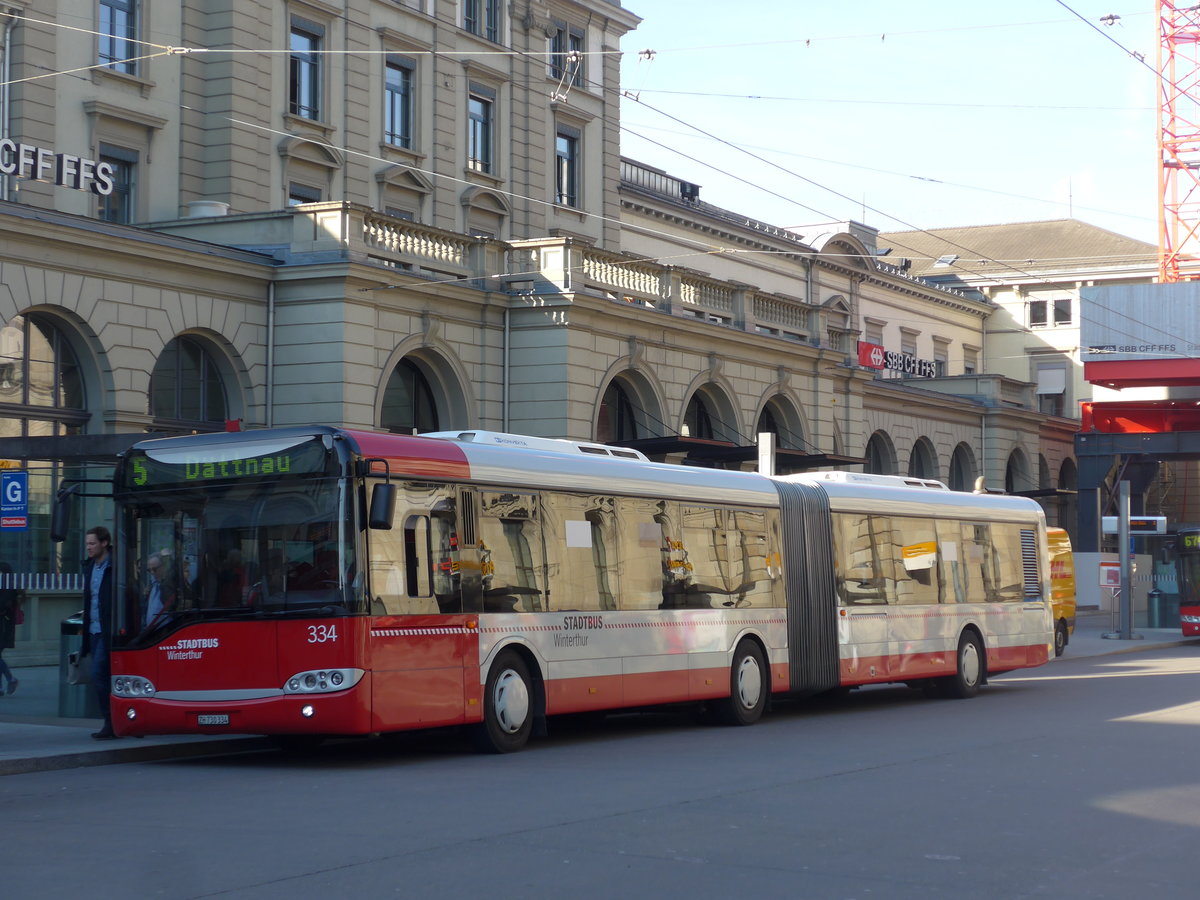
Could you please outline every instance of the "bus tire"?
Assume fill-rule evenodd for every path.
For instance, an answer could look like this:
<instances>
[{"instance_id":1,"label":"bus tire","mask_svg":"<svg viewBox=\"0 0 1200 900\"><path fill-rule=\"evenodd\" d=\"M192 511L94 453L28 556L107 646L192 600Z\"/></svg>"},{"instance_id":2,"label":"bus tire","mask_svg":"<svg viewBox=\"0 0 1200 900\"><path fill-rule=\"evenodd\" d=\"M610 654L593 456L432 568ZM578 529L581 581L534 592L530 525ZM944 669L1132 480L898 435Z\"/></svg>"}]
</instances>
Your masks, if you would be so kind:
<instances>
[{"instance_id":1,"label":"bus tire","mask_svg":"<svg viewBox=\"0 0 1200 900\"><path fill-rule=\"evenodd\" d=\"M957 699L967 699L975 696L984 680L986 671L986 658L978 636L974 632L966 631L960 638L957 652L956 671L954 675L948 677L944 683L946 696Z\"/></svg>"},{"instance_id":2,"label":"bus tire","mask_svg":"<svg viewBox=\"0 0 1200 900\"><path fill-rule=\"evenodd\" d=\"M743 640L738 645L734 654L730 674L730 697L718 704L717 717L722 724L744 726L753 724L761 718L765 708L770 685L769 674L759 645L754 640Z\"/></svg>"},{"instance_id":3,"label":"bus tire","mask_svg":"<svg viewBox=\"0 0 1200 900\"><path fill-rule=\"evenodd\" d=\"M1068 642L1068 629L1065 621L1060 620L1056 625L1054 637L1054 650L1056 658L1062 656Z\"/></svg>"},{"instance_id":4,"label":"bus tire","mask_svg":"<svg viewBox=\"0 0 1200 900\"><path fill-rule=\"evenodd\" d=\"M490 669L485 687L483 721L474 727L475 744L484 752L503 753L518 751L526 745L531 733L534 719L533 700L534 696L528 666L519 654L510 649L500 653Z\"/></svg>"}]
</instances>

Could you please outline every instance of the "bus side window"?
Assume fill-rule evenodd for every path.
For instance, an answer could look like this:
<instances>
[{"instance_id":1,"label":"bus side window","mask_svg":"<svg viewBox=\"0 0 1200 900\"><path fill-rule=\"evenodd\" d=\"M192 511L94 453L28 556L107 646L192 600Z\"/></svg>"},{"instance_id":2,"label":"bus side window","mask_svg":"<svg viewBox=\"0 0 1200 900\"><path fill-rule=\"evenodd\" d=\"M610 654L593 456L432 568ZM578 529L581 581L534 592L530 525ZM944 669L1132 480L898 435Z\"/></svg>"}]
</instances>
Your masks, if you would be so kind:
<instances>
[{"instance_id":1,"label":"bus side window","mask_svg":"<svg viewBox=\"0 0 1200 900\"><path fill-rule=\"evenodd\" d=\"M427 597L431 595L430 535L429 518L425 516L413 516L406 518L403 530L406 591L409 597Z\"/></svg>"},{"instance_id":2,"label":"bus side window","mask_svg":"<svg viewBox=\"0 0 1200 900\"><path fill-rule=\"evenodd\" d=\"M915 605L928 605L940 603L940 583L938 557L938 544L934 520L912 517L893 517L894 557L896 561L896 603Z\"/></svg>"},{"instance_id":3,"label":"bus side window","mask_svg":"<svg viewBox=\"0 0 1200 900\"><path fill-rule=\"evenodd\" d=\"M834 513L835 558L837 563L837 589L839 605L882 605L888 602L887 594L888 580L892 574L890 544L876 536L880 525L889 522L887 518L858 513Z\"/></svg>"},{"instance_id":4,"label":"bus side window","mask_svg":"<svg viewBox=\"0 0 1200 900\"><path fill-rule=\"evenodd\" d=\"M664 548L664 509L668 501L636 498L616 498L618 555L617 563L620 574L622 609L658 609L663 601L664 580L667 569Z\"/></svg>"},{"instance_id":5,"label":"bus side window","mask_svg":"<svg viewBox=\"0 0 1200 900\"><path fill-rule=\"evenodd\" d=\"M936 524L943 589L942 603L969 603L969 575L967 571L963 538L963 524L957 520L938 520Z\"/></svg>"},{"instance_id":6,"label":"bus side window","mask_svg":"<svg viewBox=\"0 0 1200 900\"><path fill-rule=\"evenodd\" d=\"M988 598L997 602L1018 602L1024 599L1023 563L1020 526L1012 523L996 523L992 525L994 597Z\"/></svg>"},{"instance_id":7,"label":"bus side window","mask_svg":"<svg viewBox=\"0 0 1200 900\"><path fill-rule=\"evenodd\" d=\"M484 611L541 611L545 609L543 582L545 572L537 495L503 492L483 491L479 493L478 544Z\"/></svg>"}]
</instances>

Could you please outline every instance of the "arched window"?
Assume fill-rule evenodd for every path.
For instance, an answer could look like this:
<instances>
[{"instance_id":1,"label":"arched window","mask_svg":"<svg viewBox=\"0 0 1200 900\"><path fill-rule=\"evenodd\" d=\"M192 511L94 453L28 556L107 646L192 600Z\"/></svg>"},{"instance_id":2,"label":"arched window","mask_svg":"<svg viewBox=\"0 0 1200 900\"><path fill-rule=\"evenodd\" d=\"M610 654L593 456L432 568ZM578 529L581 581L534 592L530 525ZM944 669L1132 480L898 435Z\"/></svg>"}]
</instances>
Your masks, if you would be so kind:
<instances>
[{"instance_id":1,"label":"arched window","mask_svg":"<svg viewBox=\"0 0 1200 900\"><path fill-rule=\"evenodd\" d=\"M159 426L171 429L212 430L222 427L229 415L225 387L219 370L211 355L197 339L181 336L168 343L157 361L150 380L151 413Z\"/></svg>"},{"instance_id":2,"label":"arched window","mask_svg":"<svg viewBox=\"0 0 1200 900\"><path fill-rule=\"evenodd\" d=\"M774 435L776 440L776 446L782 446L782 436L780 427L770 407L766 406L762 411L759 417L756 427L756 434L769 433Z\"/></svg>"},{"instance_id":3,"label":"arched window","mask_svg":"<svg viewBox=\"0 0 1200 900\"><path fill-rule=\"evenodd\" d=\"M968 446L960 443L953 452L950 465L950 489L957 491L973 491L976 476L973 457Z\"/></svg>"},{"instance_id":4,"label":"arched window","mask_svg":"<svg viewBox=\"0 0 1200 900\"><path fill-rule=\"evenodd\" d=\"M437 404L428 378L415 362L405 358L400 361L390 376L385 391L381 412L381 426L392 432L410 434L439 430Z\"/></svg>"},{"instance_id":5,"label":"arched window","mask_svg":"<svg viewBox=\"0 0 1200 900\"><path fill-rule=\"evenodd\" d=\"M1014 493L1029 489L1029 468L1026 457L1020 448L1015 448L1009 456L1006 467L1005 480L1005 493Z\"/></svg>"},{"instance_id":6,"label":"arched window","mask_svg":"<svg viewBox=\"0 0 1200 900\"><path fill-rule=\"evenodd\" d=\"M78 361L65 335L50 317L34 314L16 316L0 329L0 437L14 437L36 435L56 435L80 433L89 416L86 410L86 399Z\"/></svg>"},{"instance_id":7,"label":"arched window","mask_svg":"<svg viewBox=\"0 0 1200 900\"><path fill-rule=\"evenodd\" d=\"M895 462L895 452L888 438L881 432L875 432L867 443L865 471L870 474L879 474L890 475L897 474Z\"/></svg>"},{"instance_id":8,"label":"arched window","mask_svg":"<svg viewBox=\"0 0 1200 900\"><path fill-rule=\"evenodd\" d=\"M618 381L614 379L607 388L602 399L597 425L597 440L601 442L624 442L638 439L640 436L635 414L635 407L625 387Z\"/></svg>"},{"instance_id":9,"label":"arched window","mask_svg":"<svg viewBox=\"0 0 1200 900\"><path fill-rule=\"evenodd\" d=\"M936 479L938 476L935 452L929 441L923 438L914 444L910 457L908 475L912 477L926 479Z\"/></svg>"},{"instance_id":10,"label":"arched window","mask_svg":"<svg viewBox=\"0 0 1200 900\"><path fill-rule=\"evenodd\" d=\"M707 439L714 439L714 432L712 420L708 407L701 396L696 393L689 402L684 421L684 427L686 435L694 438Z\"/></svg>"}]
</instances>

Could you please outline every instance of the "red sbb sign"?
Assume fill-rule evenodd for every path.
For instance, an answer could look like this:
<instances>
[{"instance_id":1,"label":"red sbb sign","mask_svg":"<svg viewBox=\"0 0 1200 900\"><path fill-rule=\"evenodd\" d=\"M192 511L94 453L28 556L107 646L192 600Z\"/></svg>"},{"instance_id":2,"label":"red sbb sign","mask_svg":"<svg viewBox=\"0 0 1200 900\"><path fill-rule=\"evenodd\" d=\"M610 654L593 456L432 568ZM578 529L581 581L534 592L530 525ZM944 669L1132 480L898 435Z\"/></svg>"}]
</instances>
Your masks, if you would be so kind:
<instances>
[{"instance_id":1,"label":"red sbb sign","mask_svg":"<svg viewBox=\"0 0 1200 900\"><path fill-rule=\"evenodd\" d=\"M936 377L936 368L934 360L920 359L910 354L886 350L883 346L865 341L858 341L858 361L861 366L877 369L885 369L922 377Z\"/></svg>"},{"instance_id":2,"label":"red sbb sign","mask_svg":"<svg viewBox=\"0 0 1200 900\"><path fill-rule=\"evenodd\" d=\"M24 516L6 516L0 518L0 528L11 528L26 529L28 526L28 519Z\"/></svg>"}]
</instances>

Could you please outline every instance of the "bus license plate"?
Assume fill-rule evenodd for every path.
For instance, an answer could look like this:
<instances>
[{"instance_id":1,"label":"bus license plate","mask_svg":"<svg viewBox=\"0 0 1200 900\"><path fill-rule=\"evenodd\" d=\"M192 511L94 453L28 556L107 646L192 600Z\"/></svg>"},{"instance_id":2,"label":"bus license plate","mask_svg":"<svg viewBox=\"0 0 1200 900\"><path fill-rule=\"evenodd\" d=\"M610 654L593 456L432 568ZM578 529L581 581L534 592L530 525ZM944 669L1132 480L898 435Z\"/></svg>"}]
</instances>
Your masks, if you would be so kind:
<instances>
[{"instance_id":1,"label":"bus license plate","mask_svg":"<svg viewBox=\"0 0 1200 900\"><path fill-rule=\"evenodd\" d=\"M197 724L201 726L212 726L229 725L230 720L228 714L199 714L197 717Z\"/></svg>"}]
</instances>

